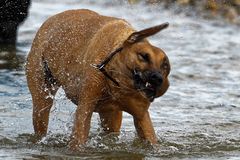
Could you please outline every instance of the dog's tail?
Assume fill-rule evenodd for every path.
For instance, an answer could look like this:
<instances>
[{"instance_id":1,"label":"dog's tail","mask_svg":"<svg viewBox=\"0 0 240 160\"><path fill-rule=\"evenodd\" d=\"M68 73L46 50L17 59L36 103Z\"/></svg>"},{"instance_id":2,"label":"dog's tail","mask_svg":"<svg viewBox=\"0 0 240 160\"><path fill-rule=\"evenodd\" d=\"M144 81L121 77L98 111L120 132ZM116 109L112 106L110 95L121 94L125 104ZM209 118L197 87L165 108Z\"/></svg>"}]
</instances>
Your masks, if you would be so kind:
<instances>
[{"instance_id":1,"label":"dog's tail","mask_svg":"<svg viewBox=\"0 0 240 160\"><path fill-rule=\"evenodd\" d=\"M46 60L43 59L45 58L42 58L43 66L44 73L45 83L49 85L53 85L57 83L57 81L53 76L51 71Z\"/></svg>"}]
</instances>

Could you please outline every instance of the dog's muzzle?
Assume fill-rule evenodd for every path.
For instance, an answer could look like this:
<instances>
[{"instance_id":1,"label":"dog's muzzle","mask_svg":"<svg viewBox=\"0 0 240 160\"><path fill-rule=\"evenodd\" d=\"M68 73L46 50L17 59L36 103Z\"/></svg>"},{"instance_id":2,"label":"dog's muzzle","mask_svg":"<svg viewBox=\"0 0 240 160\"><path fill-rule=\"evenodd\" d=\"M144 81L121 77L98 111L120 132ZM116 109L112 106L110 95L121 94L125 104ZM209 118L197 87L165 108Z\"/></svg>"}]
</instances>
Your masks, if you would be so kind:
<instances>
[{"instance_id":1,"label":"dog's muzzle","mask_svg":"<svg viewBox=\"0 0 240 160\"><path fill-rule=\"evenodd\" d=\"M134 85L137 90L142 91L144 92L146 96L149 100L151 102L156 98L157 92L160 89L163 82L162 74L160 72L154 71L144 71L142 72L134 69L133 74Z\"/></svg>"}]
</instances>

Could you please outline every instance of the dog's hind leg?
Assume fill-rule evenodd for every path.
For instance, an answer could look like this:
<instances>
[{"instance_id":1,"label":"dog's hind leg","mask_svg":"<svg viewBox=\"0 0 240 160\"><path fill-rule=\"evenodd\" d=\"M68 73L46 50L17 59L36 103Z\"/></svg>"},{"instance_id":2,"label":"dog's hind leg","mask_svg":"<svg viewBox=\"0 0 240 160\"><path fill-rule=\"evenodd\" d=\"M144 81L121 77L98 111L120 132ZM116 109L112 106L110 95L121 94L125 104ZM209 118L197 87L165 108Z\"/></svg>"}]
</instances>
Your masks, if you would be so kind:
<instances>
[{"instance_id":1,"label":"dog's hind leg","mask_svg":"<svg viewBox=\"0 0 240 160\"><path fill-rule=\"evenodd\" d=\"M46 135L48 126L49 118L49 113L51 108L53 104L53 99L59 87L55 84L54 83L52 84L48 77L48 72L46 75L46 69L45 65L41 59L36 59L36 57L29 55L28 60L26 67L27 79L30 92L31 92L33 104L33 123L35 134L40 138Z\"/></svg>"},{"instance_id":2,"label":"dog's hind leg","mask_svg":"<svg viewBox=\"0 0 240 160\"><path fill-rule=\"evenodd\" d=\"M114 111L99 112L101 122L101 126L106 133L115 132L119 132L121 127L122 119L122 111L116 110L112 110Z\"/></svg>"}]
</instances>

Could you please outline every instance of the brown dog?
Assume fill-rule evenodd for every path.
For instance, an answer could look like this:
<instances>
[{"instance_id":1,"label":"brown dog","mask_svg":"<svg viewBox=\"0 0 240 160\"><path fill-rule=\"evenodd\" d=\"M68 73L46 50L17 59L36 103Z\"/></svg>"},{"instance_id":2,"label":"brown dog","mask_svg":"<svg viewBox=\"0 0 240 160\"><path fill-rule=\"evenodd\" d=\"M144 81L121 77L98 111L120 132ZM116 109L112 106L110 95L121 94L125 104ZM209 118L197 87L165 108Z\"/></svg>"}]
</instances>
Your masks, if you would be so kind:
<instances>
[{"instance_id":1,"label":"brown dog","mask_svg":"<svg viewBox=\"0 0 240 160\"><path fill-rule=\"evenodd\" d=\"M47 130L50 110L53 104L53 98L55 94L60 86L64 89L66 95L77 107L70 146L75 147L86 142L89 133L91 117L93 112L98 112L100 116L102 126L106 132L119 132L122 119L122 110L132 114L137 132L140 137L149 141L153 144L157 143L157 140L148 111L151 102L156 98L164 94L169 87L168 77L170 70L170 66L167 55L160 49L150 44L145 38L154 34L167 27L167 23L137 32L135 32L131 25L124 20L112 17L102 16L90 10L70 10L56 15L50 18L42 25L33 42L31 50L28 56L26 70L28 85L32 95L33 105L33 122L35 133L41 137L47 134Z\"/></svg>"}]
</instances>

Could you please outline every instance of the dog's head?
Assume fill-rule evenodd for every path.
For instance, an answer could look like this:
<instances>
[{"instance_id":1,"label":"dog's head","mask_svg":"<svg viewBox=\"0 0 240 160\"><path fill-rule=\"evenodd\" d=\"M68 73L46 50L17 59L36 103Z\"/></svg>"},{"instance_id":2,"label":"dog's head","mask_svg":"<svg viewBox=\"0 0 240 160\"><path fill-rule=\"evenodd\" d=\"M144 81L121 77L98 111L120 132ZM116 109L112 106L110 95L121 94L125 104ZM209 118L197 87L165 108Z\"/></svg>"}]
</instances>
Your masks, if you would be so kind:
<instances>
[{"instance_id":1,"label":"dog's head","mask_svg":"<svg viewBox=\"0 0 240 160\"><path fill-rule=\"evenodd\" d=\"M129 37L125 42L123 46L124 46L120 54L119 55L121 59L124 63L126 72L128 72L133 83L132 84L133 87L140 92L144 93L147 99L151 102L156 98L164 94L167 90L169 86L168 76L170 72L170 64L167 56L164 51L150 44L145 38L155 34L168 26L168 23L166 23L161 25L153 27L137 32L132 33Z\"/></svg>"}]
</instances>

